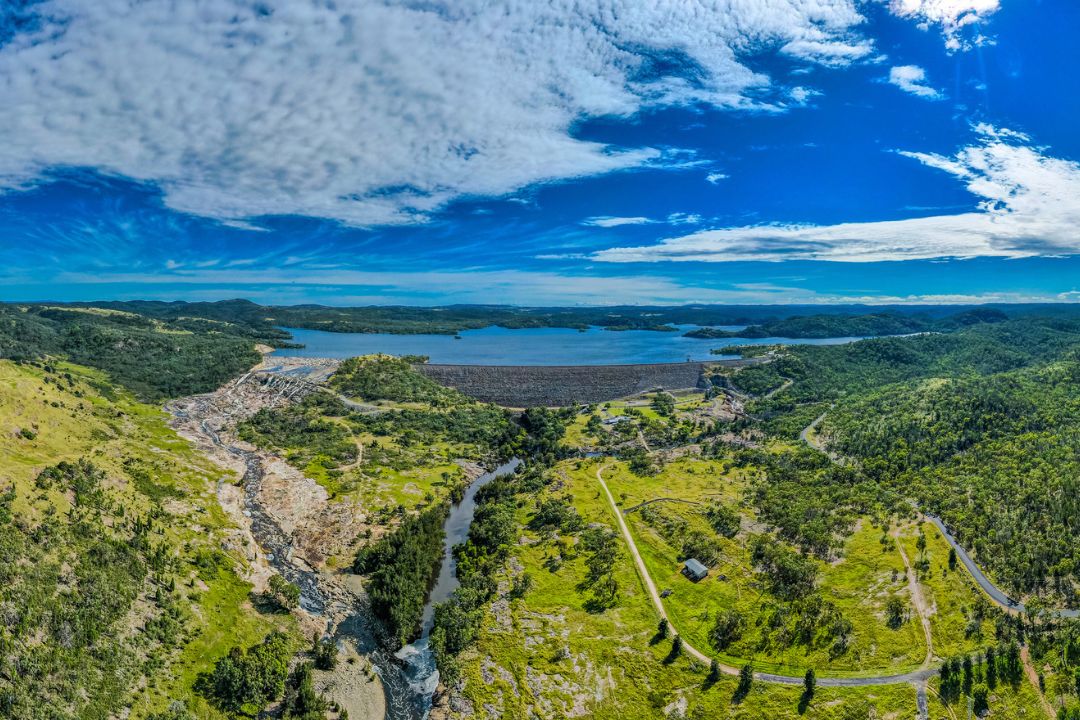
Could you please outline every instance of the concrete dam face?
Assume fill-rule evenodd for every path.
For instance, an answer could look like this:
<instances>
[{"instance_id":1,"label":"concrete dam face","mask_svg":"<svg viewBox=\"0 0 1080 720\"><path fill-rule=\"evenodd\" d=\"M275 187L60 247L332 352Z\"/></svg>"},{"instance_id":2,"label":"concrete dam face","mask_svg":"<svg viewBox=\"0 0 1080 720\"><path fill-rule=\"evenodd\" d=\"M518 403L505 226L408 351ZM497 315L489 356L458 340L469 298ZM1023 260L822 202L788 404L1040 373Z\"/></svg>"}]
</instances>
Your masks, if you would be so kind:
<instances>
[{"instance_id":1,"label":"concrete dam face","mask_svg":"<svg viewBox=\"0 0 1080 720\"><path fill-rule=\"evenodd\" d=\"M509 407L560 406L603 402L657 389L676 390L705 387L704 371L706 367L723 363L685 362L681 363L595 366L498 366L422 364L415 368L442 385L453 388L476 399Z\"/></svg>"}]
</instances>

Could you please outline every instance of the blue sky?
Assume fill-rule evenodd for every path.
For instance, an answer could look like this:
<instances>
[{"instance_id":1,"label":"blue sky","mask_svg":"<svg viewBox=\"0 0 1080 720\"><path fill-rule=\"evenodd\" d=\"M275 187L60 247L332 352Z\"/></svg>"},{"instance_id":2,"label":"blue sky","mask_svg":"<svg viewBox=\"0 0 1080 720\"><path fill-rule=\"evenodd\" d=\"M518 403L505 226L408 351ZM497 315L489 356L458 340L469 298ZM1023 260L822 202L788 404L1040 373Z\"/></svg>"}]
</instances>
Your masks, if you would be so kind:
<instances>
[{"instance_id":1,"label":"blue sky","mask_svg":"<svg viewBox=\"0 0 1080 720\"><path fill-rule=\"evenodd\" d=\"M111 0L0 1L0 282L4 300L249 298L266 303L413 304L480 302L517 304L1054 301L1080 298L1080 80L1073 70L1080 5L1068 0L733 0L671 2L531 0L429 2L192 0L182 3Z\"/></svg>"}]
</instances>

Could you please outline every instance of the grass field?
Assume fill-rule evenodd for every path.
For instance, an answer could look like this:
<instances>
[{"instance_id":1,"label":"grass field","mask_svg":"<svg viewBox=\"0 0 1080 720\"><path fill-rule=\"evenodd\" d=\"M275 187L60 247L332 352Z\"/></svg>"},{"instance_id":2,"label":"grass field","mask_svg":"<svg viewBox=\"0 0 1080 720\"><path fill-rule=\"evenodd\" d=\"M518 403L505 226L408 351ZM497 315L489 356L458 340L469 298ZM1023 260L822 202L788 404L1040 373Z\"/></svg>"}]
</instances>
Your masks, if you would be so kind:
<instances>
[{"instance_id":1,"label":"grass field","mask_svg":"<svg viewBox=\"0 0 1080 720\"><path fill-rule=\"evenodd\" d=\"M465 668L465 695L476 711L517 718L536 713L541 717L650 718L679 713L688 718L811 718L832 719L863 717L896 718L910 716L915 706L915 689L905 685L864 689L838 690L820 688L803 716L798 713L801 688L757 683L740 703L732 703L737 680L725 676L715 683L707 682L708 670L684 656L670 659L671 641L656 638L658 619L623 545L615 576L621 593L617 606L599 613L586 610L587 593L577 589L586 574L582 556L566 559L556 568L551 558L574 553L568 538L544 541L526 529L510 563L510 574L528 572L534 584L523 600L499 601L487 617L479 643L462 657ZM587 524L615 525L606 500L599 496L591 462L582 462L579 470L573 461L558 467L555 493L568 493ZM519 510L519 520L525 524L532 507ZM690 461L697 473L706 464Z\"/></svg>"},{"instance_id":2,"label":"grass field","mask_svg":"<svg viewBox=\"0 0 1080 720\"><path fill-rule=\"evenodd\" d=\"M150 585L142 588L125 625L110 632L119 632L117 641L133 648L149 669L145 684L135 678L132 717L139 718L177 698L202 708L203 718L216 715L191 693L194 680L235 645L254 643L273 627L289 630L294 626L287 615L262 616L249 603L250 586L237 575L244 559L237 553L218 572L197 578L192 561L198 552L218 552L227 520L213 492L218 481L235 481L205 459L166 425L166 416L160 409L134 401L130 396L110 385L102 373L71 365L57 364L53 373L39 367L1 361L0 368L0 487L14 487L14 515L31 526L51 517L63 518L72 506L71 496L59 490L35 488L34 479L41 470L64 460L87 458L106 473L106 491L112 500L122 504L127 515L160 514L160 538L181 561L177 587L184 625L177 645L168 647L140 639L141 624L154 613Z\"/></svg>"},{"instance_id":3,"label":"grass field","mask_svg":"<svg viewBox=\"0 0 1080 720\"><path fill-rule=\"evenodd\" d=\"M988 619L978 622L972 620L975 604L985 602L974 580L959 563L953 571L948 568L949 545L934 525L928 522L917 524L911 523L903 526L900 537L910 560L914 563L920 555L917 544L920 529L926 538L925 558L930 562L930 569L920 575L924 597L929 607L935 656L942 659L977 651L994 641L993 623Z\"/></svg>"},{"instance_id":4,"label":"grass field","mask_svg":"<svg viewBox=\"0 0 1080 720\"><path fill-rule=\"evenodd\" d=\"M903 671L917 666L925 657L925 641L916 619L911 618L895 631L885 625L885 603L892 594L908 600L903 564L892 542L880 543L882 530L863 521L847 542L841 557L833 563L820 563L820 592L854 625L853 642L846 653L830 658L829 647L770 647L761 629L776 601L762 587L752 566L744 532L731 539L719 538L723 550L720 561L707 578L694 584L682 575L679 549L671 546L657 530L643 521L639 512L631 512L626 516L646 564L659 587L673 591L664 603L676 626L698 649L709 651L708 635L716 614L731 607L743 614L748 626L743 638L718 657L736 666L747 660L773 672L801 675L808 666L820 672L872 674ZM737 502L742 490L741 470L727 473L722 462L696 459L680 459L652 478L637 478L619 463L610 463L604 471L605 480L617 498L625 497L623 508L657 497ZM693 527L711 533L697 506L664 502L665 511L677 513ZM754 526L754 516L744 507L745 525ZM589 467L586 476L596 472Z\"/></svg>"},{"instance_id":5,"label":"grass field","mask_svg":"<svg viewBox=\"0 0 1080 720\"><path fill-rule=\"evenodd\" d=\"M923 630L911 601L904 564L896 544L895 533L912 563L928 558L930 571L921 573L920 589L929 607L935 659L978 650L993 641L991 622L984 620L976 634L965 633L978 593L964 570L947 571L948 546L931 525L925 525L926 547L922 554L917 547L919 526L910 522L889 529L860 520L837 561L820 563L819 591L852 622L854 639L846 654L832 659L824 649L761 650L755 615L771 601L753 575L744 533L764 530L741 500L753 468L735 468L721 460L686 457L670 463L656 476L637 477L622 463L608 459L563 461L553 472L557 480L545 493L568 498L587 524L615 528L615 520L594 476L598 464L605 464L604 477L622 509L659 497L718 500L741 508L744 530L732 540L722 539L723 557L707 579L695 585L681 575L677 552L635 509L626 518L656 586L674 591L663 601L673 624L695 647L736 667L751 659L754 669L799 675L812 666L820 677L890 674L918 668L927 654ZM736 679L726 676L709 683L707 668L685 656L670 658L671 640L657 637L658 618L623 543L615 574L620 594L616 606L602 612L589 611L585 563L573 537L544 538L524 529L503 581L526 572L534 581L522 600L498 600L488 614L479 643L462 656L466 697L475 711L514 717L590 716L600 718L709 717L740 718L911 718L915 711L915 688L906 684L858 688L819 688L804 714L799 713L800 688L755 682L748 696L734 703ZM1016 687L998 686L990 695L992 718L1046 718L1037 691L1027 680ZM714 613L733 606L751 618L746 635L721 655L713 652L707 637ZM935 697L935 680L930 683L930 719L959 720L966 717L966 697L948 707ZM701 528L708 528L696 505L664 501L665 511ZM899 628L887 627L885 605L890 596L900 597L910 609ZM528 502L518 512L519 523L525 529L533 508Z\"/></svg>"}]
</instances>

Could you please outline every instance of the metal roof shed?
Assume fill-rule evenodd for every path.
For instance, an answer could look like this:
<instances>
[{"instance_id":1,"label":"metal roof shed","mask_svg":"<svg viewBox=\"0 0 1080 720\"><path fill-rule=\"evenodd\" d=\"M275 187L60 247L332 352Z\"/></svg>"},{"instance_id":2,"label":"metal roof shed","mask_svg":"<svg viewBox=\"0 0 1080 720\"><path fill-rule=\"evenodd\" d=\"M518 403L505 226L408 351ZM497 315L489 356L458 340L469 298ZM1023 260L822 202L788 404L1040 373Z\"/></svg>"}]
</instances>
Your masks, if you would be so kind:
<instances>
[{"instance_id":1,"label":"metal roof shed","mask_svg":"<svg viewBox=\"0 0 1080 720\"><path fill-rule=\"evenodd\" d=\"M685 561L683 570L683 574L695 582L700 580L706 577L708 573L707 567L697 560L698 559L690 558Z\"/></svg>"}]
</instances>

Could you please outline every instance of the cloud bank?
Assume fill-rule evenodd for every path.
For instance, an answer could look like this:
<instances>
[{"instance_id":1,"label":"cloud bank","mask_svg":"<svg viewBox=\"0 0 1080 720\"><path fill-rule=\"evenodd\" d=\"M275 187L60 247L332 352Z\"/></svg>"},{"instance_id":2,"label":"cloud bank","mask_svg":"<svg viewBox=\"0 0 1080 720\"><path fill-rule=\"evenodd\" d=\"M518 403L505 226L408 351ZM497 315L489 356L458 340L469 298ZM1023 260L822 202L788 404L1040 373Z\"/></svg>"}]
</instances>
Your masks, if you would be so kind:
<instances>
[{"instance_id":1,"label":"cloud bank","mask_svg":"<svg viewBox=\"0 0 1080 720\"><path fill-rule=\"evenodd\" d=\"M701 262L819 260L842 262L870 262L980 256L1013 258L1080 253L1080 163L1048 156L1022 134L981 124L975 128L980 140L951 156L913 152L899 154L950 174L964 183L967 190L980 199L975 212L888 221L802 226L778 225L746 226L709 230L672 238L651 246L613 248L593 253L592 259L608 262L696 261Z\"/></svg>"},{"instance_id":2,"label":"cloud bank","mask_svg":"<svg viewBox=\"0 0 1080 720\"><path fill-rule=\"evenodd\" d=\"M11 37L0 36L0 189L16 190L47 180L53 168L85 168L159 185L172 209L238 223L265 215L307 215L360 226L420 222L454 198L504 195L528 185L664 162L660 151L647 147L621 148L574 138L571 127L582 118L631 115L646 107L702 103L721 108L776 110L799 104L808 91L784 86L741 60L765 52L805 64L844 66L873 53L856 0L688 0L684 2L484 0L381 1L371 0L189 0L182 2L132 2L128 0L47 0L29 7L38 20Z\"/></svg>"},{"instance_id":3,"label":"cloud bank","mask_svg":"<svg viewBox=\"0 0 1080 720\"><path fill-rule=\"evenodd\" d=\"M939 27L945 39L946 48L951 51L964 50L986 43L988 39L978 29L977 24L1000 9L1000 0L890 0L890 11L900 17L916 20L924 30L932 26Z\"/></svg>"}]
</instances>

